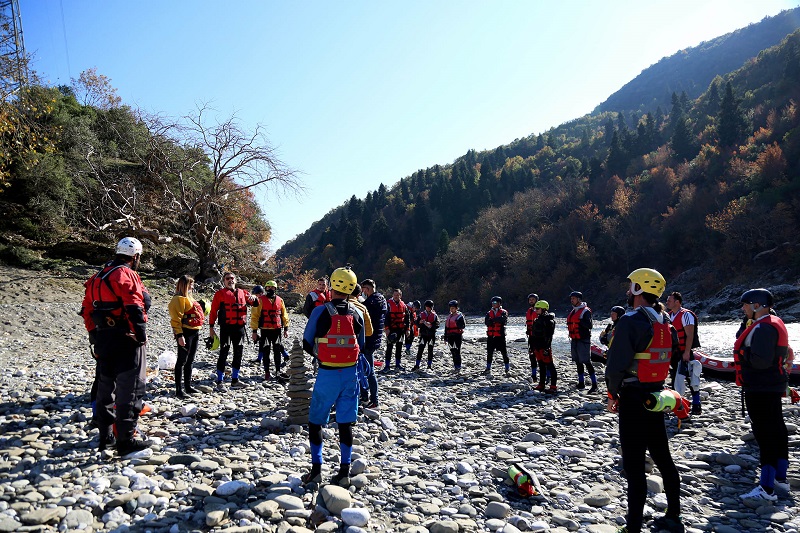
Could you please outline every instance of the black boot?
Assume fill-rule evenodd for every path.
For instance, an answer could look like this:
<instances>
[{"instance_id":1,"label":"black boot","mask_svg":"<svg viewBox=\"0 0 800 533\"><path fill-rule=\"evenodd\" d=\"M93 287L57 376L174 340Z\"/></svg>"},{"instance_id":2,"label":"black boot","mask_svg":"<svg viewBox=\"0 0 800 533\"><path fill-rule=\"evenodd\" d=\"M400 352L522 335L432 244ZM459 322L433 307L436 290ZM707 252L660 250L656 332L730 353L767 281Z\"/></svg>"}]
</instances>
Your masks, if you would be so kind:
<instances>
[{"instance_id":1,"label":"black boot","mask_svg":"<svg viewBox=\"0 0 800 533\"><path fill-rule=\"evenodd\" d=\"M184 368L184 389L187 394L195 394L199 392L198 390L191 387L191 380L192 368L187 364Z\"/></svg>"},{"instance_id":2,"label":"black boot","mask_svg":"<svg viewBox=\"0 0 800 533\"><path fill-rule=\"evenodd\" d=\"M185 395L183 391L182 384L181 372L178 368L175 371L175 375L176 397L179 398L185 398Z\"/></svg>"}]
</instances>

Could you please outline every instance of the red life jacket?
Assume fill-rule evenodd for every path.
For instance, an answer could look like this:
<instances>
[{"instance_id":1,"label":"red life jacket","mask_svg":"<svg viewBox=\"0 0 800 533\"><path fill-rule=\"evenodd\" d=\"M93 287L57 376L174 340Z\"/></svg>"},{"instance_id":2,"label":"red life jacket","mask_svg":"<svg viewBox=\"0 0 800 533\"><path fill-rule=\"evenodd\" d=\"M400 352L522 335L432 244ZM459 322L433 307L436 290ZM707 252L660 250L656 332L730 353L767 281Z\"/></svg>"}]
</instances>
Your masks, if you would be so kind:
<instances>
[{"instance_id":1,"label":"red life jacket","mask_svg":"<svg viewBox=\"0 0 800 533\"><path fill-rule=\"evenodd\" d=\"M201 327L205 320L204 311L198 302L194 300L192 309L185 313L184 314L182 320L182 324L192 329Z\"/></svg>"},{"instance_id":2,"label":"red life jacket","mask_svg":"<svg viewBox=\"0 0 800 533\"><path fill-rule=\"evenodd\" d=\"M281 310L283 307L283 302L280 296L275 296L274 302L265 295L259 295L259 299L261 306L261 313L258 322L259 328L264 329L280 329L282 326Z\"/></svg>"},{"instance_id":3,"label":"red life jacket","mask_svg":"<svg viewBox=\"0 0 800 533\"><path fill-rule=\"evenodd\" d=\"M648 345L647 352L635 353L632 368L628 371L637 376L640 383L653 383L665 381L669 374L673 345L673 339L669 321L661 323L652 319L651 315L645 311L641 311L646 313L651 322L653 329L653 337Z\"/></svg>"},{"instance_id":4,"label":"red life jacket","mask_svg":"<svg viewBox=\"0 0 800 533\"><path fill-rule=\"evenodd\" d=\"M788 353L788 332L782 320L773 315L769 314L748 326L737 339L734 345L733 351L734 365L736 376L736 386L743 386L741 359L744 354L745 350L744 342L752 330L759 324L764 323L772 325L778 331L778 339L776 349L776 354L778 357L778 369L781 374L785 376L784 362Z\"/></svg>"},{"instance_id":5,"label":"red life jacket","mask_svg":"<svg viewBox=\"0 0 800 533\"><path fill-rule=\"evenodd\" d=\"M591 310L588 306L584 306L577 309L573 308L568 315L567 320L568 331L570 339L581 339L580 321L585 311L591 312Z\"/></svg>"},{"instance_id":6,"label":"red life jacket","mask_svg":"<svg viewBox=\"0 0 800 533\"><path fill-rule=\"evenodd\" d=\"M698 322L696 314L689 310L681 308L672 320L672 324L675 328L677 332L679 344L679 348L681 352L685 351L686 345L686 334L682 319L684 313L689 313L694 317L695 327L692 345L690 348L696 348L700 347L698 332Z\"/></svg>"},{"instance_id":7,"label":"red life jacket","mask_svg":"<svg viewBox=\"0 0 800 533\"><path fill-rule=\"evenodd\" d=\"M538 315L533 307L530 307L526 312L526 333L529 337L532 333L532 328L533 324L538 317Z\"/></svg>"},{"instance_id":8,"label":"red life jacket","mask_svg":"<svg viewBox=\"0 0 800 533\"><path fill-rule=\"evenodd\" d=\"M327 302L331 300L330 295L327 291L320 291L317 289L315 289L311 292L317 295L315 299L313 298L315 303L315 307L323 306Z\"/></svg>"},{"instance_id":9,"label":"red life jacket","mask_svg":"<svg viewBox=\"0 0 800 533\"><path fill-rule=\"evenodd\" d=\"M229 288L220 289L221 293L221 297L218 312L218 320L221 325L244 326L247 313L247 297L245 291L241 289L236 289L232 291Z\"/></svg>"},{"instance_id":10,"label":"red life jacket","mask_svg":"<svg viewBox=\"0 0 800 533\"><path fill-rule=\"evenodd\" d=\"M389 328L397 330L405 330L405 317L407 309L406 305L402 300L398 303L393 300L395 299L388 299L389 313Z\"/></svg>"},{"instance_id":11,"label":"red life jacket","mask_svg":"<svg viewBox=\"0 0 800 533\"><path fill-rule=\"evenodd\" d=\"M463 316L459 311L455 314L449 314L446 319L445 324L445 335L462 335L465 330L458 328L457 322L459 318Z\"/></svg>"},{"instance_id":12,"label":"red life jacket","mask_svg":"<svg viewBox=\"0 0 800 533\"><path fill-rule=\"evenodd\" d=\"M325 303L326 309L331 316L331 326L325 336L316 339L317 355L320 364L333 367L347 367L355 365L358 361L359 349L356 335L354 331L354 322L355 308L349 304L347 314L340 314L335 306L331 303Z\"/></svg>"},{"instance_id":13,"label":"red life jacket","mask_svg":"<svg viewBox=\"0 0 800 533\"><path fill-rule=\"evenodd\" d=\"M435 334L435 329L433 329L433 324L437 322L438 318L436 313L433 310L428 313L427 309L420 312L418 323L427 322L431 322L431 327L429 328L423 325L419 326L424 329L423 330L426 335Z\"/></svg>"},{"instance_id":14,"label":"red life jacket","mask_svg":"<svg viewBox=\"0 0 800 533\"><path fill-rule=\"evenodd\" d=\"M501 337L505 335L505 325L498 323L492 323L487 326L487 337ZM490 318L497 318L501 316L505 313L505 309L499 308L495 309L491 308L488 314Z\"/></svg>"},{"instance_id":15,"label":"red life jacket","mask_svg":"<svg viewBox=\"0 0 800 533\"><path fill-rule=\"evenodd\" d=\"M410 318L409 329L410 334L412 338L418 335L419 330L418 326L418 322L417 311L413 307L409 309Z\"/></svg>"}]
</instances>

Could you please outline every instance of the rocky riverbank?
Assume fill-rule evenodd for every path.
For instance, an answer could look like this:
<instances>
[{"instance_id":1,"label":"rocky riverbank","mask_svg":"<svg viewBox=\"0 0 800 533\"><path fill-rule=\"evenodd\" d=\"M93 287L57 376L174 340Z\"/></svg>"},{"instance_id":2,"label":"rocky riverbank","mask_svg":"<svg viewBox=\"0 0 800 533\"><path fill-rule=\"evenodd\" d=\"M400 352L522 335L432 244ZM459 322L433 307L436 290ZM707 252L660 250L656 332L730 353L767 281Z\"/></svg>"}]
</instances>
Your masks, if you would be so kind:
<instances>
[{"instance_id":1,"label":"rocky riverbank","mask_svg":"<svg viewBox=\"0 0 800 533\"><path fill-rule=\"evenodd\" d=\"M216 393L210 387L215 357L201 348L195 372L202 393L187 400L175 399L170 372L152 370L146 400L153 410L141 419L141 428L156 444L137 458L125 460L96 452L97 431L89 427L88 391L94 371L83 328L76 314L81 297L82 276L62 276L0 268L0 531L248 531L303 532L310 530L444 532L469 531L581 531L600 533L616 531L625 512L625 481L620 473L616 415L606 413L604 395L570 390L576 376L566 354L557 354L561 393L552 397L532 390L523 343L511 343L512 374L483 377L484 345L472 341L465 345L465 373L452 376L450 356L440 350L431 373L398 372L380 378L380 408L363 411L355 428L353 475L349 489L327 486L306 492L298 481L310 464L306 427L287 423L287 389L279 383L262 381L251 346L245 354L247 389ZM688 531L797 531L800 527L796 493L782 494L776 504L752 508L737 497L752 487L757 475L757 450L740 411L738 392L727 382L703 380L704 413L678 429L675 418L667 420L674 457L682 474L683 514ZM173 347L166 309L172 282L148 282L155 298L150 317L150 365L155 367L159 353ZM537 474L543 491L535 497L520 497L507 479L507 467L519 461ZM800 408L784 403L790 434L790 482L800 490L797 424ZM660 516L666 504L657 469L649 477L648 516ZM324 480L331 478L339 457L334 423L326 431ZM305 318L293 314L290 338L300 338Z\"/></svg>"}]
</instances>

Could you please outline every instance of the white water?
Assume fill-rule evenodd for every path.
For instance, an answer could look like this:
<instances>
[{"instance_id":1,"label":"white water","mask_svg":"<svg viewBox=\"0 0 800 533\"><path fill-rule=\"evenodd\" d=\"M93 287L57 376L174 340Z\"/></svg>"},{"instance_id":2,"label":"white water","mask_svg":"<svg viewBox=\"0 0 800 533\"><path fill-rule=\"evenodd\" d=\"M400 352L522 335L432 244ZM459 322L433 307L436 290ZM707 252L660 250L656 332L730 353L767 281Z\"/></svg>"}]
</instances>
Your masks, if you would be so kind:
<instances>
[{"instance_id":1,"label":"white water","mask_svg":"<svg viewBox=\"0 0 800 533\"><path fill-rule=\"evenodd\" d=\"M698 329L701 346L701 350L711 355L718 355L731 356L736 333L741 322L701 322ZM509 347L523 349L525 345L513 341L525 341L525 317L511 316L506 328ZM566 319L556 319L557 325L553 341L553 349L559 353L565 352L569 355L569 344L567 334ZM486 328L483 316L467 316L467 328L464 334L465 338L477 339L486 336ZM789 335L789 343L795 350L800 351L800 323L786 324ZM592 342L600 346L599 335L611 320L595 321L592 333Z\"/></svg>"}]
</instances>

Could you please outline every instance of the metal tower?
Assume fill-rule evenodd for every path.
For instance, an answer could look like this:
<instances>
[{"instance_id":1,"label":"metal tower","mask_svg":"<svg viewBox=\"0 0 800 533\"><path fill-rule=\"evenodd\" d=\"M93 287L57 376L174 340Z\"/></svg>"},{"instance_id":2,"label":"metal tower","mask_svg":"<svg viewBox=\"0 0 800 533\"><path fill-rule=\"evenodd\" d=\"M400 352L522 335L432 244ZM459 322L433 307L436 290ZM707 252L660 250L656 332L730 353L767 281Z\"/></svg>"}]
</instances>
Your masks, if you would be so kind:
<instances>
[{"instance_id":1,"label":"metal tower","mask_svg":"<svg viewBox=\"0 0 800 533\"><path fill-rule=\"evenodd\" d=\"M2 85L0 97L4 100L16 93L21 87L27 84L28 78L27 57L25 53L21 16L18 0L0 0L0 76Z\"/></svg>"}]
</instances>

